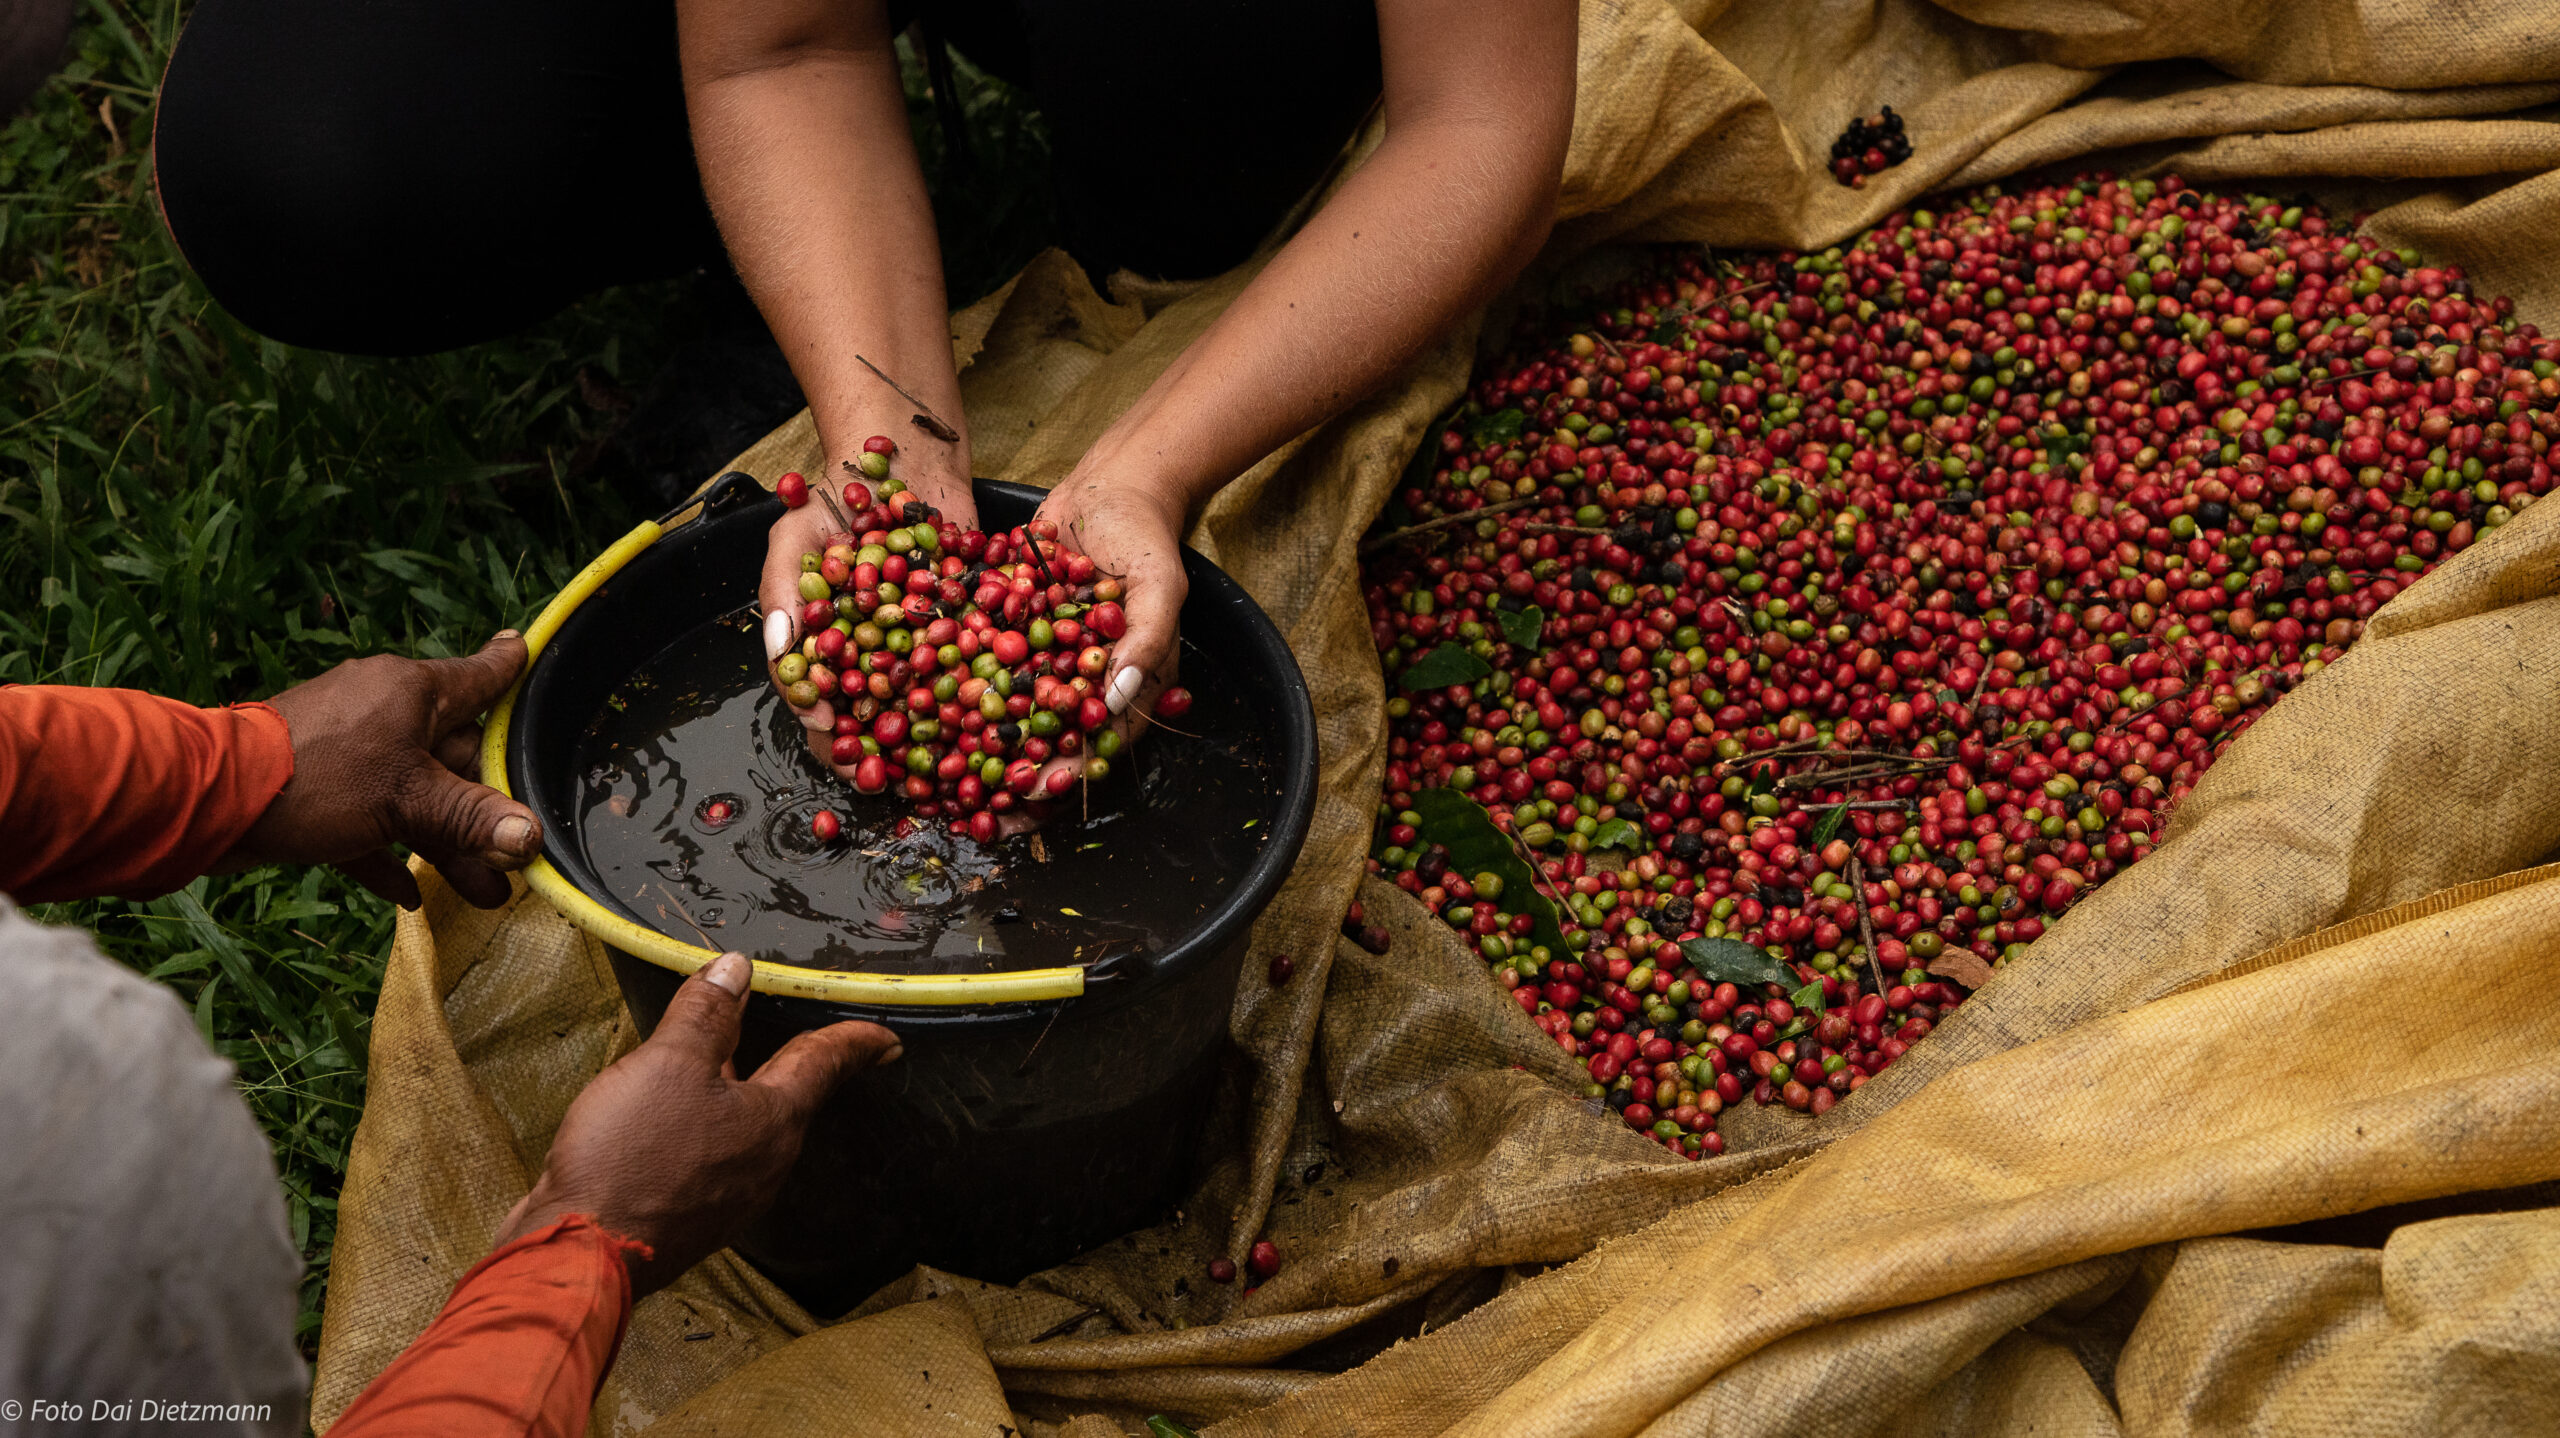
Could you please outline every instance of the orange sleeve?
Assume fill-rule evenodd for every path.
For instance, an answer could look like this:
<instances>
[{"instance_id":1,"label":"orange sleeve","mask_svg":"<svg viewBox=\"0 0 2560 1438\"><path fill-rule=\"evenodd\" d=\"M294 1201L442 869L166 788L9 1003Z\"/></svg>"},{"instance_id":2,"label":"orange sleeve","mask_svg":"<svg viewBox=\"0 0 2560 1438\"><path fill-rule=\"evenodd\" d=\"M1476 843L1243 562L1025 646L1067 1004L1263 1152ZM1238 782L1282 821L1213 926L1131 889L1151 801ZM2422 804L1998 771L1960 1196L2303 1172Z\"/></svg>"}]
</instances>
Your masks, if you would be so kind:
<instances>
[{"instance_id":1,"label":"orange sleeve","mask_svg":"<svg viewBox=\"0 0 2560 1438\"><path fill-rule=\"evenodd\" d=\"M633 1305L625 1254L649 1255L648 1247L600 1228L584 1215L571 1215L496 1250L462 1278L439 1316L344 1412L328 1431L335 1438L523 1438L577 1438L585 1432L595 1393L616 1353Z\"/></svg>"},{"instance_id":2,"label":"orange sleeve","mask_svg":"<svg viewBox=\"0 0 2560 1438\"><path fill-rule=\"evenodd\" d=\"M263 702L208 710L136 691L62 686L0 687L0 890L28 903L111 895L146 898L180 888L218 861L257 820L293 774L293 756L284 718Z\"/></svg>"}]
</instances>

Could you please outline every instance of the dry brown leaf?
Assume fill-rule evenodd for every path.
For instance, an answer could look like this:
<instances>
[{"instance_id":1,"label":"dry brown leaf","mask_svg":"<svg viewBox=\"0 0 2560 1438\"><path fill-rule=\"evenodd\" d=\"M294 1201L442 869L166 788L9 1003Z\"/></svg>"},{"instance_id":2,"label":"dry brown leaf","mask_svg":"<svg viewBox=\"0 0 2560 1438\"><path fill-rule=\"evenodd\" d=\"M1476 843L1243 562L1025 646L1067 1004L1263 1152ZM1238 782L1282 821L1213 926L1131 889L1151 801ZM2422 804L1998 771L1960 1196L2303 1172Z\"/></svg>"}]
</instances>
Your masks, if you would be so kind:
<instances>
[{"instance_id":1,"label":"dry brown leaf","mask_svg":"<svg viewBox=\"0 0 2560 1438\"><path fill-rule=\"evenodd\" d=\"M1967 949L1950 947L1928 964L1928 973L1951 979L1970 990L1978 990L1991 979L1996 971L1992 965Z\"/></svg>"}]
</instances>

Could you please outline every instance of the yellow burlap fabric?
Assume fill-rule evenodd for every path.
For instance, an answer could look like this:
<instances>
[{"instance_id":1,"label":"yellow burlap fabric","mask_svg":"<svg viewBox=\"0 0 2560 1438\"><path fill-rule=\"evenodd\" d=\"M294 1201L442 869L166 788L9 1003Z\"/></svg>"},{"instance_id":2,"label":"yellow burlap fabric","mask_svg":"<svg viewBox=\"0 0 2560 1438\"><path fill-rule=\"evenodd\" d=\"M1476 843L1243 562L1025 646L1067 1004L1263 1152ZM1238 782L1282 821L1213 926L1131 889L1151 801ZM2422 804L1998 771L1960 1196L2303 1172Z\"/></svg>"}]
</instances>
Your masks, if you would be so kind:
<instances>
[{"instance_id":1,"label":"yellow burlap fabric","mask_svg":"<svg viewBox=\"0 0 2560 1438\"><path fill-rule=\"evenodd\" d=\"M1510 298L1451 334L1385 392L1275 453L1216 497L1192 536L1272 612L1310 678L1322 733L1322 793L1303 859L1255 934L1256 956L1296 955L1292 985L1244 984L1232 1030L1253 1081L1181 1220L1007 1289L921 1269L837 1324L819 1325L728 1254L643 1303L594 1415L602 1432L1111 1434L1158 1410L1240 1434L2560 1432L2560 1215L2537 1184L2560 1175L2560 877L2531 870L2559 853L2560 593L2560 504L2535 508L2386 608L2357 649L2254 726L2194 792L2157 855L2094 894L1926 1043L1817 1126L1781 1109L1732 1114L1726 1158L1685 1164L1584 1109L1556 1049L1483 981L1480 965L1393 889L1364 890L1397 942L1380 958L1333 939L1358 874L1382 766L1381 686L1357 590L1356 539L1519 296L1567 294L1631 241L1825 245L1932 190L2064 163L2204 175L2382 207L2374 227L2518 296L2526 317L2560 328L2560 28L2544 3L1957 0L1742 6L1594 0L1583 7L1580 102L1557 238ZM372 1091L346 1188L314 1409L323 1427L426 1322L526 1185L570 1096L632 1036L601 953L535 900L481 915L428 880L428 907L401 921L375 1026ZM981 472L1052 484L1249 277L1094 289L1051 255L953 322ZM1830 135L1880 102L1908 116L1916 157L1852 192L1823 170ZM1268 1232L1289 1260L1251 1297L1200 1280L1204 1262ZM818 457L804 417L740 460L765 477Z\"/></svg>"}]
</instances>

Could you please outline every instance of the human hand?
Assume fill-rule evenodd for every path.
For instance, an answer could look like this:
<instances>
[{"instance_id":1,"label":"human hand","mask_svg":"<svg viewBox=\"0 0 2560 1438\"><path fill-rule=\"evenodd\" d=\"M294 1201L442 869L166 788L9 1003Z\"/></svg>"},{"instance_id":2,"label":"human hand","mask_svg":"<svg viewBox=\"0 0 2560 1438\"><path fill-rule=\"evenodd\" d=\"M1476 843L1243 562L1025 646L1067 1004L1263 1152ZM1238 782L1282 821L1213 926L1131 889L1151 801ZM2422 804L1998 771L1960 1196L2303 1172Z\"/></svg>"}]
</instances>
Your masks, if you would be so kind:
<instances>
[{"instance_id":1,"label":"human hand","mask_svg":"<svg viewBox=\"0 0 2560 1438\"><path fill-rule=\"evenodd\" d=\"M1098 577L1116 585L1126 628L1113 645L1112 668L1103 677L1103 696L1112 716L1106 731L1122 749L1139 737L1162 690L1177 679L1179 654L1176 624L1188 585L1180 560L1181 500L1160 498L1142 487L1089 477L1081 470L1051 492L1033 518L1054 522L1061 544L1094 560ZM1041 767L1029 790L1036 798L998 819L999 832L1011 836L1043 824L1058 800L1047 796L1068 794L1091 773L1094 760L1082 753L1054 758ZM1106 583L1102 597L1115 597Z\"/></svg>"},{"instance_id":2,"label":"human hand","mask_svg":"<svg viewBox=\"0 0 2560 1438\"><path fill-rule=\"evenodd\" d=\"M784 656L802 648L810 632L835 622L832 616L811 613L812 600L802 594L803 555L822 554L831 545L858 541L858 535L848 532L842 495L848 484L861 483L867 492L876 492L878 481L859 477L840 462L834 467L835 480L823 491L812 481L808 502L778 518L769 533L768 550L759 585L759 609L764 615L763 635L770 682L789 699L790 688L776 668ZM974 495L965 479L955 482L945 473L947 461L891 502L919 501L938 509L945 521L964 526L975 525ZM822 694L808 705L793 704L793 712L803 725L810 753L850 785L855 766L833 762L832 753L839 707L831 696Z\"/></svg>"},{"instance_id":3,"label":"human hand","mask_svg":"<svg viewBox=\"0 0 2560 1438\"><path fill-rule=\"evenodd\" d=\"M733 1059L753 968L745 955L728 952L682 983L649 1039L602 1072L571 1104L560 1124L537 1182L505 1219L493 1246L501 1246L569 1214L585 1214L606 1229L649 1245L652 1258L632 1261L635 1297L663 1286L726 1244L770 1202L799 1155L808 1123L841 1079L896 1060L903 1052L893 1033L875 1023L847 1022L798 1034L745 1080L737 1079Z\"/></svg>"},{"instance_id":4,"label":"human hand","mask_svg":"<svg viewBox=\"0 0 2560 1438\"><path fill-rule=\"evenodd\" d=\"M1038 514L1056 523L1064 543L1094 560L1098 570L1120 581L1126 632L1114 645L1111 669L1104 686L1106 704L1115 716L1143 710L1178 676L1180 613L1189 591L1180 554L1187 506L1181 496L1141 484L1088 475L1081 468L1049 493Z\"/></svg>"},{"instance_id":5,"label":"human hand","mask_svg":"<svg viewBox=\"0 0 2560 1438\"><path fill-rule=\"evenodd\" d=\"M519 869L540 852L541 826L529 808L475 781L482 735L476 718L504 693L526 661L525 644L509 629L471 656L423 661L383 655L350 660L267 701L286 721L294 758L293 777L216 867L220 873L270 863L333 863L375 893L411 909L422 902L414 877L386 848L396 841L425 856L463 898L484 909L505 903L511 888L500 871Z\"/></svg>"}]
</instances>

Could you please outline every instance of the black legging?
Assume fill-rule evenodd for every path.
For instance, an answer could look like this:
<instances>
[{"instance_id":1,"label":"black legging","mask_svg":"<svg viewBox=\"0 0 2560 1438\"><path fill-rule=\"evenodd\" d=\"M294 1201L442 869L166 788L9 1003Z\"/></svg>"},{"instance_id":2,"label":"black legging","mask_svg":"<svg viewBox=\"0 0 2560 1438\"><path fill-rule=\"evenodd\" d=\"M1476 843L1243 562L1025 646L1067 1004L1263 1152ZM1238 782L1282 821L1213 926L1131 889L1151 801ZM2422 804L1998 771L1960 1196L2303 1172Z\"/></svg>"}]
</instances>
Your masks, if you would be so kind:
<instances>
[{"instance_id":1,"label":"black legging","mask_svg":"<svg viewBox=\"0 0 2560 1438\"><path fill-rule=\"evenodd\" d=\"M157 187L182 254L225 308L255 330L292 344L357 353L413 355L506 335L593 290L717 263L720 252L693 167L679 84L671 3L627 0L198 0L162 85L156 140ZM1049 126L1064 245L1097 275L1123 266L1159 278L1207 276L1240 261L1336 154L1380 89L1377 37L1371 0L941 0L932 13L956 49L1030 93Z\"/></svg>"}]
</instances>

